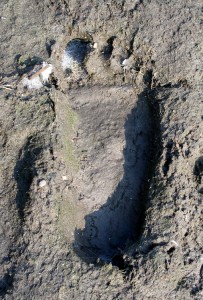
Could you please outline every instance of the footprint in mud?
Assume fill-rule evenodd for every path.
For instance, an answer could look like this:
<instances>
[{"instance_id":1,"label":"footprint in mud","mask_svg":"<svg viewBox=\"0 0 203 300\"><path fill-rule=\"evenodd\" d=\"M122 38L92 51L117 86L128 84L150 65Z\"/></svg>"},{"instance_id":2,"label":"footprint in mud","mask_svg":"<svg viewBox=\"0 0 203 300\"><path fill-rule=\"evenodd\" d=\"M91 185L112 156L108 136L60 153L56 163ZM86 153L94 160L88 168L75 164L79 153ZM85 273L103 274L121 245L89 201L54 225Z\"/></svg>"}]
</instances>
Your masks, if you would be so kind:
<instances>
[{"instance_id":1,"label":"footprint in mud","mask_svg":"<svg viewBox=\"0 0 203 300\"><path fill-rule=\"evenodd\" d=\"M147 183L151 169L155 134L154 115L149 96L149 88L146 83L144 90L138 95L131 84L127 84L112 86L111 84L103 86L98 82L102 77L101 68L93 74L96 81L91 81L91 87L81 87L74 89L70 89L64 98L69 104L73 112L77 117L75 123L65 130L72 133L72 143L74 155L78 161L79 167L73 176L73 180L70 187L71 197L68 191L66 201L70 201L78 212L71 215L67 211L67 219L64 224L68 227L70 223L75 225L73 246L76 253L85 261L94 262L99 258L104 261L110 261L139 236L142 226L147 194ZM90 61L97 61L96 66L101 66L107 58L108 64L103 67L103 74L113 74L111 67L111 56L115 61L114 48L115 38L110 40L111 52L108 56L102 52L110 44L107 38L107 45L96 45L91 51L91 42L74 39L66 45L65 51L61 52L62 59L61 63L65 78L70 82L72 74L76 78L79 68L90 74ZM94 60L97 54L98 59ZM94 65L91 70L95 69Z\"/></svg>"}]
</instances>

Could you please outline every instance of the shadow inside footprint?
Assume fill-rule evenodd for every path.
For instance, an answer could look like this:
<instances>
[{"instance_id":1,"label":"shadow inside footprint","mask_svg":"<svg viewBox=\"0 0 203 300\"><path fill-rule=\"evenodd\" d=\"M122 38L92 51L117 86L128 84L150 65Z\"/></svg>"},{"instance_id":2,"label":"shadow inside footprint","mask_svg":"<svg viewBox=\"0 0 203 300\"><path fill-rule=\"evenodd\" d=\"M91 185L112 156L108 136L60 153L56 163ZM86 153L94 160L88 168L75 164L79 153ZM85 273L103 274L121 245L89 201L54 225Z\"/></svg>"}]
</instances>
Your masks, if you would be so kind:
<instances>
[{"instance_id":1,"label":"shadow inside footprint","mask_svg":"<svg viewBox=\"0 0 203 300\"><path fill-rule=\"evenodd\" d=\"M25 208L29 201L29 191L33 178L37 175L37 171L35 167L35 163L42 150L41 146L35 145L36 141L35 142L35 137L30 137L27 142L24 146L20 151L19 156L19 158L14 169L14 177L16 181L17 185L17 193L15 201L16 201L16 205L20 219L24 219L24 213Z\"/></svg>"},{"instance_id":2,"label":"shadow inside footprint","mask_svg":"<svg viewBox=\"0 0 203 300\"><path fill-rule=\"evenodd\" d=\"M153 110L150 103L147 90L139 95L136 105L128 115L124 125L125 133L125 147L123 151L124 160L123 171L123 176L111 196L107 199L106 203L97 210L92 212L85 217L85 229L75 229L74 251L84 260L90 262L95 262L99 259L108 262L112 261L112 257L119 256L123 249L138 238L143 225L143 218L145 211L148 183L149 176L152 170L156 129L155 130L154 115Z\"/></svg>"}]
</instances>

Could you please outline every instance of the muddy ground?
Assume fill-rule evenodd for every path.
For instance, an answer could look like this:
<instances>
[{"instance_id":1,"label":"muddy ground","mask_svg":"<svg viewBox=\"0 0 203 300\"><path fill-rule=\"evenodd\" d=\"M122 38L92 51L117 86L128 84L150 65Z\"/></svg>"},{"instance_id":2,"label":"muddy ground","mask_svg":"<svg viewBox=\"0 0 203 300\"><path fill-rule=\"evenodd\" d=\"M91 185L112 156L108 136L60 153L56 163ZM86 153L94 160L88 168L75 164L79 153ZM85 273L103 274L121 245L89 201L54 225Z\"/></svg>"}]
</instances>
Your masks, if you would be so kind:
<instances>
[{"instance_id":1,"label":"muddy ground","mask_svg":"<svg viewBox=\"0 0 203 300\"><path fill-rule=\"evenodd\" d=\"M0 195L0 298L8 300L46 299L87 299L136 299L194 299L199 300L203 298L203 234L202 227L203 161L202 40L203 7L201 1L120 0L104 1L87 0L83 1L63 0L26 1L0 0L1 61L0 74L0 130L1 134ZM22 85L25 80L31 80L42 67L42 61L53 65L53 72L47 82L40 83L42 87L34 90Z\"/></svg>"}]
</instances>

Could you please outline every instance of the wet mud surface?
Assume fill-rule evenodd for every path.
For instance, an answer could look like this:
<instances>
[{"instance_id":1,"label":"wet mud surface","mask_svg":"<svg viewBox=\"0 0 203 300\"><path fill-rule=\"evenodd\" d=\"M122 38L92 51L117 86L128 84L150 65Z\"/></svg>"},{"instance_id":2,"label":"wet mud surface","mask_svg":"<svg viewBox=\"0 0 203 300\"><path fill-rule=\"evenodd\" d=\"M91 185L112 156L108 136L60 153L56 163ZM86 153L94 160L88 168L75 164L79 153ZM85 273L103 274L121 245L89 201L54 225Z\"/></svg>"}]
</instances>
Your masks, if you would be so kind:
<instances>
[{"instance_id":1,"label":"wet mud surface","mask_svg":"<svg viewBox=\"0 0 203 300\"><path fill-rule=\"evenodd\" d=\"M202 1L102 1L31 1L28 6L26 1L3 0L0 4L0 62L0 153L0 299L39 299L117 299L202 299L203 262L202 249L203 140L201 47L202 43Z\"/></svg>"}]
</instances>

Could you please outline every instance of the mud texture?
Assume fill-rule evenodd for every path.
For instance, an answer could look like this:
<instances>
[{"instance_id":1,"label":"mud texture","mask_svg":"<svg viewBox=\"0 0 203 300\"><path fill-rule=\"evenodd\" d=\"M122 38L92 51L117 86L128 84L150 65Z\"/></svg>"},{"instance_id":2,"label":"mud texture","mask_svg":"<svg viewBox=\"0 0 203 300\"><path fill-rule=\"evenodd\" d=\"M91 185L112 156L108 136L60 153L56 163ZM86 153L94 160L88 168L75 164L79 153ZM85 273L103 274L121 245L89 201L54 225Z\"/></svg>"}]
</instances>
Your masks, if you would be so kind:
<instances>
[{"instance_id":1,"label":"mud texture","mask_svg":"<svg viewBox=\"0 0 203 300\"><path fill-rule=\"evenodd\" d=\"M177 1L141 0L127 1L61 0L27 1L1 0L0 5L0 62L0 153L0 299L10 300L45 299L107 300L114 299L194 299L199 300L203 298L203 232L202 228L203 160L202 47L202 15L203 7L201 1ZM52 64L54 70L48 82L40 89L28 89L23 86L22 81L41 68L42 62Z\"/></svg>"}]
</instances>

